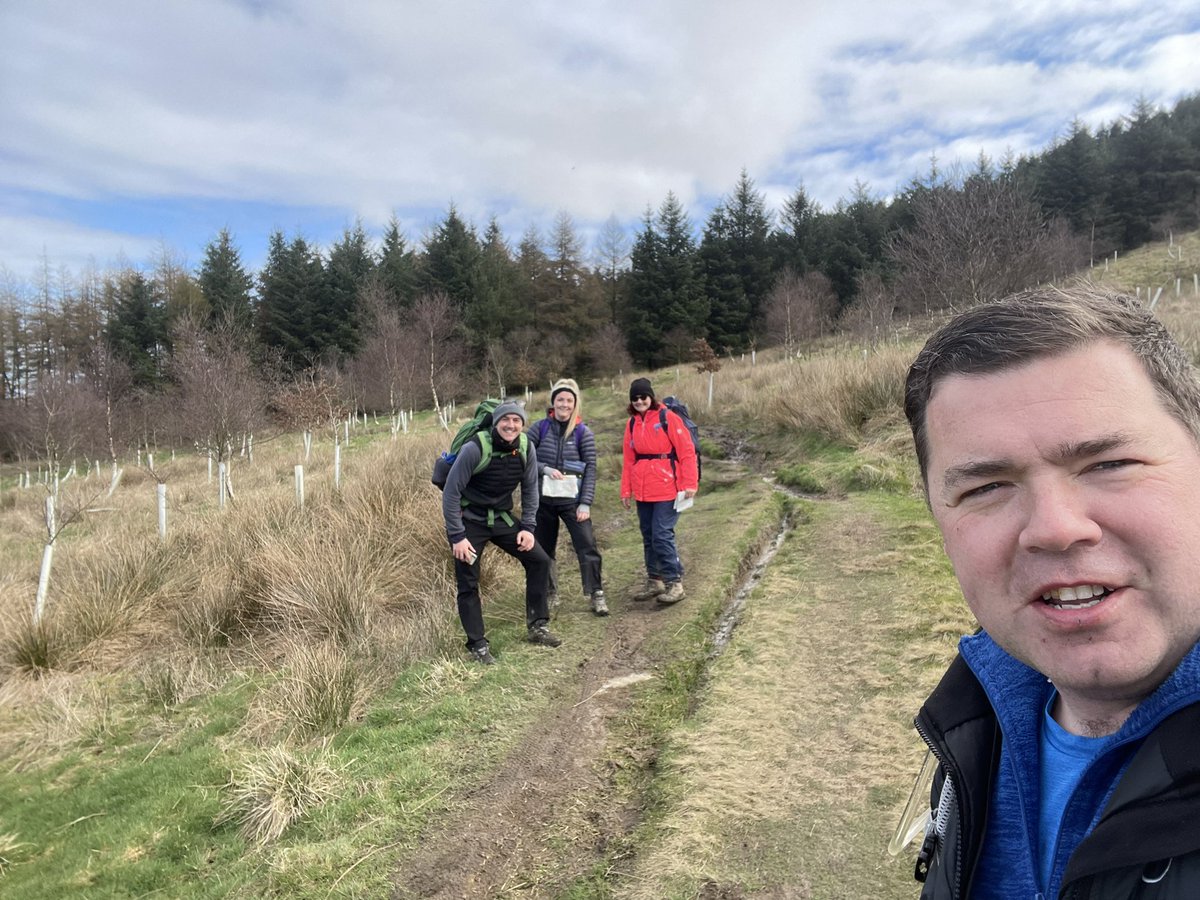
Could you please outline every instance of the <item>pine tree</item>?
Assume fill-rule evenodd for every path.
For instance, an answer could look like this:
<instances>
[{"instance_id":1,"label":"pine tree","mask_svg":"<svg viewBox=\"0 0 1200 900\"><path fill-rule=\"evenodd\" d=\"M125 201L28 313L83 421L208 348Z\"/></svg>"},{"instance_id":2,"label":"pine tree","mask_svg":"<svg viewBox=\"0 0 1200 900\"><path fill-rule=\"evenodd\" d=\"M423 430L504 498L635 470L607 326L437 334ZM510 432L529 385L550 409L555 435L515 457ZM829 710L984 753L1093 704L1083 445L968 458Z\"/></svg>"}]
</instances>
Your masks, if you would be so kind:
<instances>
[{"instance_id":1,"label":"pine tree","mask_svg":"<svg viewBox=\"0 0 1200 900\"><path fill-rule=\"evenodd\" d=\"M174 328L175 324L187 320L200 322L208 318L209 308L200 286L187 270L185 260L179 252L167 244L165 240L160 240L156 249L153 279L156 291L163 301L169 328Z\"/></svg>"},{"instance_id":2,"label":"pine tree","mask_svg":"<svg viewBox=\"0 0 1200 900\"><path fill-rule=\"evenodd\" d=\"M1168 115L1155 109L1147 100L1141 98L1125 122L1112 127L1108 143L1110 163L1106 201L1108 214L1104 229L1117 247L1132 248L1153 239L1157 228L1170 218L1177 205L1179 195L1195 198L1197 191L1197 148L1189 145L1186 139L1170 128Z\"/></svg>"},{"instance_id":3,"label":"pine tree","mask_svg":"<svg viewBox=\"0 0 1200 900\"><path fill-rule=\"evenodd\" d=\"M552 281L550 262L542 246L541 234L535 226L530 225L523 234L518 246L516 265L519 273L518 291L521 306L528 311L528 319L523 323L535 328L539 327L537 311L547 305Z\"/></svg>"},{"instance_id":4,"label":"pine tree","mask_svg":"<svg viewBox=\"0 0 1200 900\"><path fill-rule=\"evenodd\" d=\"M1084 123L1077 119L1072 124L1068 138L1057 143L1041 155L1031 166L1032 183L1043 210L1051 215L1064 218L1076 233L1087 234L1092 231L1098 217L1103 183L1102 166L1098 143Z\"/></svg>"},{"instance_id":5,"label":"pine tree","mask_svg":"<svg viewBox=\"0 0 1200 900\"><path fill-rule=\"evenodd\" d=\"M428 294L443 293L449 297L453 305L461 312L472 302L477 287L478 269L481 253L478 239L473 228L460 217L455 206L451 204L446 219L441 222L427 241L423 261L421 283L423 291Z\"/></svg>"},{"instance_id":6,"label":"pine tree","mask_svg":"<svg viewBox=\"0 0 1200 900\"><path fill-rule=\"evenodd\" d=\"M108 324L106 337L114 355L128 366L137 385L144 387L155 385L160 379L163 361L169 348L166 311L162 296L156 291L154 285L139 272L128 272L120 281L114 313Z\"/></svg>"},{"instance_id":7,"label":"pine tree","mask_svg":"<svg viewBox=\"0 0 1200 900\"><path fill-rule=\"evenodd\" d=\"M326 269L326 289L318 299L314 311L313 327L325 345L344 357L352 356L357 350L361 341L358 297L361 290L370 280L375 270L376 262L361 224L356 222L355 228L345 230L342 239L331 248Z\"/></svg>"},{"instance_id":8,"label":"pine tree","mask_svg":"<svg viewBox=\"0 0 1200 900\"><path fill-rule=\"evenodd\" d=\"M597 238L594 253L595 263L607 305L608 320L613 324L618 324L622 321L629 256L629 240L614 213L606 221Z\"/></svg>"},{"instance_id":9,"label":"pine tree","mask_svg":"<svg viewBox=\"0 0 1200 900\"><path fill-rule=\"evenodd\" d=\"M215 240L207 245L204 258L197 277L200 288L209 307L209 325L226 322L239 329L247 329L252 321L251 291L253 286L253 280L243 267L239 253L228 230L223 228Z\"/></svg>"},{"instance_id":10,"label":"pine tree","mask_svg":"<svg viewBox=\"0 0 1200 900\"><path fill-rule=\"evenodd\" d=\"M822 250L824 217L819 204L809 198L804 186L800 184L795 192L784 204L780 212L780 224L770 237L775 256L774 268L777 272L789 267L798 276L802 276L811 268L819 268L823 262Z\"/></svg>"},{"instance_id":11,"label":"pine tree","mask_svg":"<svg viewBox=\"0 0 1200 900\"><path fill-rule=\"evenodd\" d=\"M490 340L499 339L513 330L532 321L532 309L523 305L520 298L521 273L514 260L497 221L493 217L484 234L479 265L476 295L467 312L468 327L472 338L482 350Z\"/></svg>"},{"instance_id":12,"label":"pine tree","mask_svg":"<svg viewBox=\"0 0 1200 900\"><path fill-rule=\"evenodd\" d=\"M689 221L679 201L673 193L668 194L654 219L648 212L631 254L629 321L629 349L636 362L649 365L660 361L670 334L673 344L686 347L694 337L703 335L708 313L708 306L700 276L697 250Z\"/></svg>"},{"instance_id":13,"label":"pine tree","mask_svg":"<svg viewBox=\"0 0 1200 900\"><path fill-rule=\"evenodd\" d=\"M719 348L739 351L746 346L751 328L751 306L744 287L739 278L732 219L723 204L718 204L710 215L699 249L699 257L703 272L705 291L710 307L707 328L708 340Z\"/></svg>"},{"instance_id":14,"label":"pine tree","mask_svg":"<svg viewBox=\"0 0 1200 900\"><path fill-rule=\"evenodd\" d=\"M294 369L302 369L318 362L329 346L325 335L318 333L313 324L316 310L321 304L326 285L323 267L319 255L299 236L287 245L281 232L275 231L269 239L268 257L259 278L258 333L263 344L277 350L286 364Z\"/></svg>"},{"instance_id":15,"label":"pine tree","mask_svg":"<svg viewBox=\"0 0 1200 900\"><path fill-rule=\"evenodd\" d=\"M551 332L557 332L573 343L583 338L593 320L593 313L585 297L586 283L586 272L582 262L583 244L576 233L573 219L564 211L560 211L556 216L550 239L547 290L537 314L538 327Z\"/></svg>"},{"instance_id":16,"label":"pine tree","mask_svg":"<svg viewBox=\"0 0 1200 900\"><path fill-rule=\"evenodd\" d=\"M411 308L417 292L417 258L400 229L397 219L393 216L390 220L383 238L381 255L377 269L377 276L385 291L390 302L395 308L406 309Z\"/></svg>"},{"instance_id":17,"label":"pine tree","mask_svg":"<svg viewBox=\"0 0 1200 900\"><path fill-rule=\"evenodd\" d=\"M717 346L727 350L743 350L753 339L761 322L765 300L772 281L772 261L769 243L770 221L762 195L754 189L754 184L744 169L733 194L715 209L709 220L700 248L700 256L709 306L708 337Z\"/></svg>"},{"instance_id":18,"label":"pine tree","mask_svg":"<svg viewBox=\"0 0 1200 900\"><path fill-rule=\"evenodd\" d=\"M860 276L879 271L884 267L888 229L887 208L883 201L870 196L868 186L856 181L850 202L840 201L834 212L828 219L827 241L824 253L823 270L832 283L842 309L850 304L854 298Z\"/></svg>"}]
</instances>

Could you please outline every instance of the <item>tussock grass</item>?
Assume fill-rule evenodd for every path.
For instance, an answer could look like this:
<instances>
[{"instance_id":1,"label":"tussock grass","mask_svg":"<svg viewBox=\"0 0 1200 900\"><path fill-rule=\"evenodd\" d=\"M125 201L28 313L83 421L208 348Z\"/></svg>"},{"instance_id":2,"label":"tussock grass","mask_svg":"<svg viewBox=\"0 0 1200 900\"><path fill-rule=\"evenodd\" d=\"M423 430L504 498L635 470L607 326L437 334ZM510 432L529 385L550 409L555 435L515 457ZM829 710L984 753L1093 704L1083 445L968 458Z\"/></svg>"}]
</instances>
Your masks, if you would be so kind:
<instances>
[{"instance_id":1,"label":"tussock grass","mask_svg":"<svg viewBox=\"0 0 1200 900\"><path fill-rule=\"evenodd\" d=\"M368 548L361 544L333 542L319 533L299 534L294 542L275 541L250 558L251 580L264 613L266 626L273 630L307 632L318 638L330 638L346 645L352 645L364 639L369 627L371 595L374 591L373 574L378 568Z\"/></svg>"},{"instance_id":2,"label":"tussock grass","mask_svg":"<svg viewBox=\"0 0 1200 900\"><path fill-rule=\"evenodd\" d=\"M461 694L482 677L484 671L480 666L471 664L460 658L448 659L444 658L436 661L416 679L420 691L429 702L437 702L448 696Z\"/></svg>"},{"instance_id":3,"label":"tussock grass","mask_svg":"<svg viewBox=\"0 0 1200 900\"><path fill-rule=\"evenodd\" d=\"M176 652L147 662L137 672L137 683L145 700L154 706L170 710L188 701L213 691L223 683L224 679L211 659L199 658L185 652Z\"/></svg>"},{"instance_id":4,"label":"tussock grass","mask_svg":"<svg viewBox=\"0 0 1200 900\"><path fill-rule=\"evenodd\" d=\"M335 733L357 718L402 669L417 660L438 659L456 627L452 568L443 530L439 493L429 484L430 461L446 442L442 431L367 442L343 453L342 491L332 490L330 449L318 443L306 467L308 492L303 510L295 502L291 468L299 458L299 440L259 444L256 461L233 460L236 497L220 511L204 460L185 454L157 466L168 484L169 536L159 541L153 502L154 479L130 465L115 495L99 500L60 536L46 613L36 629L30 622L44 527L41 521L43 490L13 490L10 506L0 514L0 603L0 751L23 767L51 765L75 748L102 744L107 736L145 727L146 706L162 714L152 727L169 735L224 705L233 673L250 688L230 729L230 750L271 739L304 741ZM485 561L483 590L492 593L519 585L520 569L494 552ZM447 693L456 677L468 688L476 675L444 662ZM98 476L70 483L82 496L108 482ZM177 710L195 700L194 710L178 716Z\"/></svg>"},{"instance_id":5,"label":"tussock grass","mask_svg":"<svg viewBox=\"0 0 1200 900\"><path fill-rule=\"evenodd\" d=\"M78 661L86 658L97 668L109 670L120 668L136 645L146 643L164 624L156 620L153 607L158 603L173 560L171 554L154 545L147 546L103 541L98 546L78 555L76 564L68 568L63 574L53 615L72 646Z\"/></svg>"},{"instance_id":6,"label":"tussock grass","mask_svg":"<svg viewBox=\"0 0 1200 900\"><path fill-rule=\"evenodd\" d=\"M184 643L199 650L228 647L240 637L249 634L260 613L259 609L248 597L239 581L203 577L189 601L179 604L173 616L173 626Z\"/></svg>"},{"instance_id":7,"label":"tussock grass","mask_svg":"<svg viewBox=\"0 0 1200 900\"><path fill-rule=\"evenodd\" d=\"M300 640L288 641L283 657L285 661L280 679L259 697L247 722L248 731L255 734L280 734L289 739L303 740L318 736L331 735L347 723L359 711L361 691L366 681L362 667L338 642L329 640L312 643Z\"/></svg>"},{"instance_id":8,"label":"tussock grass","mask_svg":"<svg viewBox=\"0 0 1200 900\"><path fill-rule=\"evenodd\" d=\"M847 446L855 446L866 437L902 423L903 381L914 352L909 348L887 345L872 353L839 352L773 366L774 379L758 393L752 414L764 421L795 431L815 434Z\"/></svg>"},{"instance_id":9,"label":"tussock grass","mask_svg":"<svg viewBox=\"0 0 1200 900\"><path fill-rule=\"evenodd\" d=\"M232 772L223 790L225 797L222 809L214 824L234 823L243 837L249 842L261 846L276 840L292 825L321 804L334 797L342 779L326 747L306 753L277 746L247 757Z\"/></svg>"},{"instance_id":10,"label":"tussock grass","mask_svg":"<svg viewBox=\"0 0 1200 900\"><path fill-rule=\"evenodd\" d=\"M441 522L440 496L428 482L429 461L445 441L440 432L379 441L343 456L343 490L337 494L321 476L328 450L318 446L310 461L309 494L303 511L295 503L289 475L297 451L287 440L260 447L257 462L234 460L235 499L220 511L202 459L184 457L158 467L168 478L170 533L165 544L157 539L152 498L154 479L130 466L119 490L60 537L46 615L37 631L29 623L40 543L40 491L14 491L14 508L3 512L0 558L15 563L0 582L0 619L5 637L0 654L0 675L53 670L117 671L185 650L200 659L213 648L224 648L266 662L260 648L301 633L313 641L332 640L376 659L394 658L397 664L436 652L448 630L453 578ZM489 578L505 577L504 566L490 566Z\"/></svg>"},{"instance_id":11,"label":"tussock grass","mask_svg":"<svg viewBox=\"0 0 1200 900\"><path fill-rule=\"evenodd\" d=\"M4 628L4 636L0 640L0 663L5 669L19 674L36 676L61 667L68 653L62 632L58 627L54 618L43 617L39 623L34 623L31 610L25 614L9 616Z\"/></svg>"}]
</instances>

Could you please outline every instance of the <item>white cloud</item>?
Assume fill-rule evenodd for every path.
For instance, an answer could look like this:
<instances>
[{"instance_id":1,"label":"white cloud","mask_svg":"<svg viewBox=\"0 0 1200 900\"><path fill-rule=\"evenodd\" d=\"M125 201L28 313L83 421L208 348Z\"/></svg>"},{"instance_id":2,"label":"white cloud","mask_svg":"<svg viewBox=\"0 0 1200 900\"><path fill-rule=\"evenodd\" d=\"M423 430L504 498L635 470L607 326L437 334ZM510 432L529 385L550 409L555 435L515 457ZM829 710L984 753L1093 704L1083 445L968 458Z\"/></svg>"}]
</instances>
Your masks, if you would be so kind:
<instances>
[{"instance_id":1,"label":"white cloud","mask_svg":"<svg viewBox=\"0 0 1200 900\"><path fill-rule=\"evenodd\" d=\"M828 207L860 178L882 194L926 168L931 153L943 160L1035 151L1077 116L1093 127L1127 111L1138 94L1166 103L1200 81L1200 24L1190 2L1122 0L1099 7L1083 0L1017 0L1003 5L920 0L908 3L759 0L651 3L449 2L190 2L49 0L0 6L0 213L14 214L5 192L85 201L108 197L209 199L322 208L372 224L453 203L480 225L495 211L514 240L529 221L547 228L556 209L567 209L582 226L610 215L633 220L673 189L684 201L727 193L744 166L770 196L786 195L800 180ZM82 232L45 218L39 244L71 247ZM12 262L20 251L7 230L0 234L0 258ZM196 228L209 236L222 223L204 222Z\"/></svg>"},{"instance_id":2,"label":"white cloud","mask_svg":"<svg viewBox=\"0 0 1200 900\"><path fill-rule=\"evenodd\" d=\"M0 264L16 278L30 284L37 283L46 267L53 274L65 267L74 276L94 265L101 268L145 267L158 253L162 241L160 237L150 238L82 226L70 221L40 217L0 214L0 234L4 250Z\"/></svg>"}]
</instances>

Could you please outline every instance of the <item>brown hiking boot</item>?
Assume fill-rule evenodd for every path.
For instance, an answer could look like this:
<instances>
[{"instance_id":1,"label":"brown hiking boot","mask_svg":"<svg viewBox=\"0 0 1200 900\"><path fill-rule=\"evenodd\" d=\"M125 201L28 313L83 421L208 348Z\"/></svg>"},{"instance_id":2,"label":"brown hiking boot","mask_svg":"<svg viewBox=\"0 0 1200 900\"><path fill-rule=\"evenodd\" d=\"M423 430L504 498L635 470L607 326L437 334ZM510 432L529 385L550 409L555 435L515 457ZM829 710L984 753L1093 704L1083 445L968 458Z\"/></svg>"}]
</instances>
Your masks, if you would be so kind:
<instances>
[{"instance_id":1,"label":"brown hiking boot","mask_svg":"<svg viewBox=\"0 0 1200 900\"><path fill-rule=\"evenodd\" d=\"M633 595L634 601L644 601L652 599L661 595L667 590L666 585L662 579L648 578L644 589Z\"/></svg>"},{"instance_id":2,"label":"brown hiking boot","mask_svg":"<svg viewBox=\"0 0 1200 900\"><path fill-rule=\"evenodd\" d=\"M599 617L609 616L609 611L603 590L597 590L592 594L591 601L591 607L594 614Z\"/></svg>"},{"instance_id":3,"label":"brown hiking boot","mask_svg":"<svg viewBox=\"0 0 1200 900\"><path fill-rule=\"evenodd\" d=\"M673 604L685 599L685 594L682 583L678 581L666 585L666 590L655 598L659 604Z\"/></svg>"}]
</instances>

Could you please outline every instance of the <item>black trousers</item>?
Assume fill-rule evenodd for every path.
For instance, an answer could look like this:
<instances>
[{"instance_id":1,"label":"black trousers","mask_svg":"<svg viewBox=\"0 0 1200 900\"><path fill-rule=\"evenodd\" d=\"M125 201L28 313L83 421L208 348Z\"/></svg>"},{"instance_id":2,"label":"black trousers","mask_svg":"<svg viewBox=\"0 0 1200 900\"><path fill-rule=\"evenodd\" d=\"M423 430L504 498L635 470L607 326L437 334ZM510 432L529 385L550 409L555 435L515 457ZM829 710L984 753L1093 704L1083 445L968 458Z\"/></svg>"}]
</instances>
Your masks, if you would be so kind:
<instances>
[{"instance_id":1,"label":"black trousers","mask_svg":"<svg viewBox=\"0 0 1200 900\"><path fill-rule=\"evenodd\" d=\"M544 503L538 506L535 535L538 544L544 548L552 562L556 560L556 552L559 535L559 522L565 524L578 559L584 594L590 596L603 587L601 574L602 558L596 544L591 518L581 522L576 520L576 504L556 506ZM551 565L550 593L558 593L557 565Z\"/></svg>"},{"instance_id":2,"label":"black trousers","mask_svg":"<svg viewBox=\"0 0 1200 900\"><path fill-rule=\"evenodd\" d=\"M470 650L486 642L481 603L478 588L481 561L487 544L492 543L519 561L525 570L527 626L544 625L549 621L547 594L550 559L538 542L529 551L518 551L516 542L520 525L509 526L498 519L492 527L464 518L463 522L467 537L477 554L475 562L469 565L455 558L455 572L457 587L457 608L466 636L466 645Z\"/></svg>"}]
</instances>

